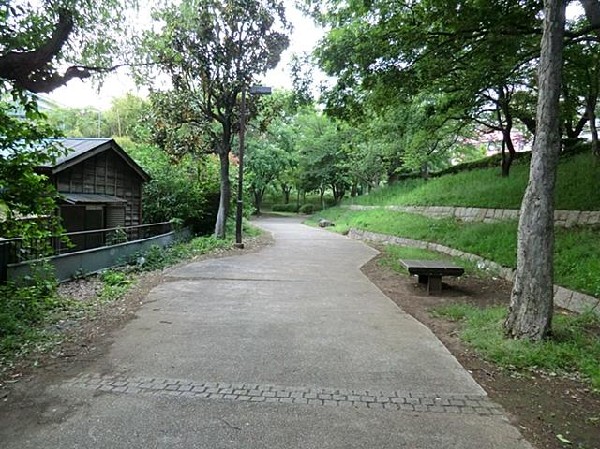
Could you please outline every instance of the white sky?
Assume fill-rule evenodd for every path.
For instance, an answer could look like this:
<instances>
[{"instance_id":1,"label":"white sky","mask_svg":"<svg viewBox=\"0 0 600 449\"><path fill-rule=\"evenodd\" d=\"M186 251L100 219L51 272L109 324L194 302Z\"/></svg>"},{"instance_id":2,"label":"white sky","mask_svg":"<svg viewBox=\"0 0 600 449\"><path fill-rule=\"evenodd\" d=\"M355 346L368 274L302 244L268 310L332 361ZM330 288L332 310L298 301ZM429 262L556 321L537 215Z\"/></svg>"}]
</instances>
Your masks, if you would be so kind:
<instances>
[{"instance_id":1,"label":"white sky","mask_svg":"<svg viewBox=\"0 0 600 449\"><path fill-rule=\"evenodd\" d=\"M102 109L110 108L112 99L124 96L128 91L142 96L146 94L147 90L137 88L128 73L126 68L122 68L107 76L101 88L95 87L90 80L71 80L67 85L55 90L46 97L61 106L78 108L91 107ZM287 6L287 19L292 23L294 28L291 36L290 45L287 50L283 53L278 67L268 72L264 79L262 84L276 88L291 89L291 79L289 73L289 64L294 53L310 52L315 46L319 39L323 36L324 32L313 23L311 19L305 17L288 1Z\"/></svg>"}]
</instances>

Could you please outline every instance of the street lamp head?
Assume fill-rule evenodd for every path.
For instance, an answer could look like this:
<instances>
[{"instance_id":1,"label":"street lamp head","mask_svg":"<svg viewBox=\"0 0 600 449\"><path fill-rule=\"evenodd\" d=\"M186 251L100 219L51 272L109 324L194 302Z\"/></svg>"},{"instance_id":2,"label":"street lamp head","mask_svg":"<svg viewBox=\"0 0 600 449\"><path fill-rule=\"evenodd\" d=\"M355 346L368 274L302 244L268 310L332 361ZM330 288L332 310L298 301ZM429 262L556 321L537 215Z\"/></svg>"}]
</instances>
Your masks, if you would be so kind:
<instances>
[{"instance_id":1,"label":"street lamp head","mask_svg":"<svg viewBox=\"0 0 600 449\"><path fill-rule=\"evenodd\" d=\"M259 95L269 95L273 92L272 91L271 87L263 86L252 86L248 89L250 94Z\"/></svg>"}]
</instances>

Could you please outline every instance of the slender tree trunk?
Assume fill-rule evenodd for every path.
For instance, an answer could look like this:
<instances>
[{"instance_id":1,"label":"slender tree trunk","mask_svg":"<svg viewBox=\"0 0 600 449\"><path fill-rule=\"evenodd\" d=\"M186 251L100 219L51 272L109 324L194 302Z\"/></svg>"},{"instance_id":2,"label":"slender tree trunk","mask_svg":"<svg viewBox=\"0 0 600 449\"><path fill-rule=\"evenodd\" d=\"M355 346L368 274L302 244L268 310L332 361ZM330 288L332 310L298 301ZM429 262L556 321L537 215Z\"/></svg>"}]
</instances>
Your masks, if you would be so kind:
<instances>
[{"instance_id":1,"label":"slender tree trunk","mask_svg":"<svg viewBox=\"0 0 600 449\"><path fill-rule=\"evenodd\" d=\"M226 234L226 221L228 216L231 197L231 184L229 176L229 152L223 148L219 151L220 169L220 193L219 206L217 214L217 218L215 228L215 237L221 239L225 238Z\"/></svg>"},{"instance_id":2,"label":"slender tree trunk","mask_svg":"<svg viewBox=\"0 0 600 449\"><path fill-rule=\"evenodd\" d=\"M282 190L284 197L284 204L289 204L290 199L291 187L286 185L284 185L283 187L282 185Z\"/></svg>"},{"instance_id":3,"label":"slender tree trunk","mask_svg":"<svg viewBox=\"0 0 600 449\"><path fill-rule=\"evenodd\" d=\"M502 153L502 165L501 169L502 173L502 177L508 177L510 173L510 169L514 160L516 153L512 139L510 134L511 130L510 129L506 130L506 128L503 132Z\"/></svg>"},{"instance_id":4,"label":"slender tree trunk","mask_svg":"<svg viewBox=\"0 0 600 449\"><path fill-rule=\"evenodd\" d=\"M505 87L500 87L498 90L498 103L499 101L498 117L499 123L502 129L502 165L501 169L502 177L508 177L510 173L510 169L516 155L516 151L512 139L511 135L513 124L513 119L512 112L510 108L510 99L511 97ZM502 120L502 115L504 116L504 120Z\"/></svg>"},{"instance_id":5,"label":"slender tree trunk","mask_svg":"<svg viewBox=\"0 0 600 449\"><path fill-rule=\"evenodd\" d=\"M254 189L252 190L254 201L254 206L256 210L256 215L260 216L262 212L261 213L261 208L265 190L265 188L261 188L263 189Z\"/></svg>"},{"instance_id":6,"label":"slender tree trunk","mask_svg":"<svg viewBox=\"0 0 600 449\"><path fill-rule=\"evenodd\" d=\"M320 188L320 194L321 210L325 210L324 196L325 188L325 187L321 185Z\"/></svg>"},{"instance_id":7,"label":"slender tree trunk","mask_svg":"<svg viewBox=\"0 0 600 449\"><path fill-rule=\"evenodd\" d=\"M596 125L595 102L590 102L587 106L587 114L589 118L590 128L592 140L591 143L592 153L595 155L600 155L598 144L598 131Z\"/></svg>"},{"instance_id":8,"label":"slender tree trunk","mask_svg":"<svg viewBox=\"0 0 600 449\"><path fill-rule=\"evenodd\" d=\"M554 204L554 191L560 146L559 119L559 105L566 1L562 0L544 0L544 29L538 73L539 93L536 118L537 133L532 155L529 182L522 203L518 234L517 259L517 270L509 308L509 314L504 324L505 332L509 337L539 340L547 336L551 329L553 306L553 294Z\"/></svg>"}]
</instances>

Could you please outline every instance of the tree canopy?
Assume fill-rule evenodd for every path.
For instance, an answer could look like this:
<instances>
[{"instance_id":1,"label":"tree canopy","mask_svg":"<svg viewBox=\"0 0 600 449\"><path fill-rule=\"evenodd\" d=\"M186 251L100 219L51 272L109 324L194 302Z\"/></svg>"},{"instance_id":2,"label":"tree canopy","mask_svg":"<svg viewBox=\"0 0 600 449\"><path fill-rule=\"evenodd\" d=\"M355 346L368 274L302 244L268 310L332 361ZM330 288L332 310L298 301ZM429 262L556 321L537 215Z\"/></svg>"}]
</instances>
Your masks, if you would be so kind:
<instances>
[{"instance_id":1,"label":"tree canopy","mask_svg":"<svg viewBox=\"0 0 600 449\"><path fill-rule=\"evenodd\" d=\"M10 83L14 88L26 90L34 93L49 92L75 78L84 79L96 73L113 70L115 63L115 57L123 55L130 41L125 21L127 17L126 10L135 4L133 0L120 1L114 0L103 1L83 0L52 0L39 3L10 0L1 0L0 5L0 22L5 30L0 34L0 79Z\"/></svg>"},{"instance_id":2,"label":"tree canopy","mask_svg":"<svg viewBox=\"0 0 600 449\"><path fill-rule=\"evenodd\" d=\"M229 156L239 121L239 95L243 88L252 84L257 76L276 66L281 53L288 45L289 41L286 33L287 25L283 3L278 0L259 1L255 0L209 1L185 0L180 3L168 6L154 12L154 19L164 24L160 30L149 32L145 35L141 53L145 61L157 64L170 76L172 90L157 97L155 104L163 131L164 143L178 151L213 152L220 156L221 200L215 231L217 237L224 237L226 221L230 205L231 189L229 175Z\"/></svg>"}]
</instances>

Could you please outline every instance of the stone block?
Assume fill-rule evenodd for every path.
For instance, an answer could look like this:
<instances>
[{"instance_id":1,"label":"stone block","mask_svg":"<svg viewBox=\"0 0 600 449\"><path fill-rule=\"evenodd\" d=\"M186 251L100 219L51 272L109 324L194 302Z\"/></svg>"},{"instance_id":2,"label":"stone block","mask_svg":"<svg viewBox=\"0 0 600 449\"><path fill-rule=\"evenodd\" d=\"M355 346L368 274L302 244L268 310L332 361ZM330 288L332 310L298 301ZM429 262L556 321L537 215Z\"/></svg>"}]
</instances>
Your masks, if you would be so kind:
<instances>
[{"instance_id":1,"label":"stone block","mask_svg":"<svg viewBox=\"0 0 600 449\"><path fill-rule=\"evenodd\" d=\"M569 306L573 293L572 291L564 288L560 286L558 286L557 290L554 296L554 301L557 306L570 310Z\"/></svg>"},{"instance_id":2,"label":"stone block","mask_svg":"<svg viewBox=\"0 0 600 449\"><path fill-rule=\"evenodd\" d=\"M599 225L600 223L600 211L593 211L592 213L591 211L588 221L587 225Z\"/></svg>"},{"instance_id":3,"label":"stone block","mask_svg":"<svg viewBox=\"0 0 600 449\"><path fill-rule=\"evenodd\" d=\"M567 218L565 222L565 227L569 228L575 226L579 223L579 219L580 213L579 211L569 211L568 215L567 213Z\"/></svg>"},{"instance_id":4,"label":"stone block","mask_svg":"<svg viewBox=\"0 0 600 449\"><path fill-rule=\"evenodd\" d=\"M577 292L572 292L572 296L569 304L568 309L575 312L582 313L586 312L593 311L600 313L600 300L591 296L587 295Z\"/></svg>"}]
</instances>

